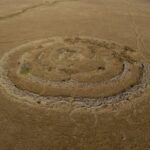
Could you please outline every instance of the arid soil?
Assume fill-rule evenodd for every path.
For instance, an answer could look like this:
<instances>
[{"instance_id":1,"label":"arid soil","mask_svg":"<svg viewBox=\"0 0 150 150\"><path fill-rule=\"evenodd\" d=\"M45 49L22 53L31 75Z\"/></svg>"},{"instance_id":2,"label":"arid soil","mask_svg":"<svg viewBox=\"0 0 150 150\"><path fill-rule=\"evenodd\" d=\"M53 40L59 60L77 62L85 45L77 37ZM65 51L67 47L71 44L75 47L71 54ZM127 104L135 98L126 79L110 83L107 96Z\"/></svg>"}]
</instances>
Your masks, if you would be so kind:
<instances>
[{"instance_id":1,"label":"arid soil","mask_svg":"<svg viewBox=\"0 0 150 150\"><path fill-rule=\"evenodd\" d=\"M0 3L0 150L150 150L150 47L150 0L144 0L46 0L1 0Z\"/></svg>"}]
</instances>

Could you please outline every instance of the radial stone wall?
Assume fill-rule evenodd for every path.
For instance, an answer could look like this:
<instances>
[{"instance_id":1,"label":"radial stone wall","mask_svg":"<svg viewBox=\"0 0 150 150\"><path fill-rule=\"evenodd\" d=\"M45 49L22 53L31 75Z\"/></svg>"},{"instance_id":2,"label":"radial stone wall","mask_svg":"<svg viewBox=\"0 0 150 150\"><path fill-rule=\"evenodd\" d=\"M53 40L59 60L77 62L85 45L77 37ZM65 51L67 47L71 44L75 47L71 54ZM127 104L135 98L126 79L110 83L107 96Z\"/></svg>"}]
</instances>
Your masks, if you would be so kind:
<instances>
[{"instance_id":1,"label":"radial stone wall","mask_svg":"<svg viewBox=\"0 0 150 150\"><path fill-rule=\"evenodd\" d=\"M149 65L138 62L135 56L137 52L131 48L114 43L93 38L85 37L74 37L68 38L54 37L28 43L14 49L4 55L0 62L0 83L7 93L20 100L26 100L32 102L37 102L54 103L59 101L72 102L82 106L86 106L91 107L109 103L117 102L121 100L125 100L138 95L149 85L149 75L150 77Z\"/></svg>"}]
</instances>

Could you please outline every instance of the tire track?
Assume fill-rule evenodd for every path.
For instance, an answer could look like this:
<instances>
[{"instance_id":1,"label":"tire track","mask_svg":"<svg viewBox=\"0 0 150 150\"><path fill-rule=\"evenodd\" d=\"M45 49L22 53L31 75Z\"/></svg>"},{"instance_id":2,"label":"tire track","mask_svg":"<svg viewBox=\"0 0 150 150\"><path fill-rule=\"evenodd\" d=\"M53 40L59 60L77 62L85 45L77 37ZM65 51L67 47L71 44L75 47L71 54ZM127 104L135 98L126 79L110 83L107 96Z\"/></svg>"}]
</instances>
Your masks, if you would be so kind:
<instances>
[{"instance_id":1,"label":"tire track","mask_svg":"<svg viewBox=\"0 0 150 150\"><path fill-rule=\"evenodd\" d=\"M128 13L130 17L131 22L130 22L135 33L136 38L136 42L137 48L141 51L143 49L145 53L146 51L146 46L144 42L143 38L138 26L135 21L133 15L133 6L131 2L128 1L130 0L127 0L125 1L128 6ZM148 55L150 55L149 53Z\"/></svg>"}]
</instances>

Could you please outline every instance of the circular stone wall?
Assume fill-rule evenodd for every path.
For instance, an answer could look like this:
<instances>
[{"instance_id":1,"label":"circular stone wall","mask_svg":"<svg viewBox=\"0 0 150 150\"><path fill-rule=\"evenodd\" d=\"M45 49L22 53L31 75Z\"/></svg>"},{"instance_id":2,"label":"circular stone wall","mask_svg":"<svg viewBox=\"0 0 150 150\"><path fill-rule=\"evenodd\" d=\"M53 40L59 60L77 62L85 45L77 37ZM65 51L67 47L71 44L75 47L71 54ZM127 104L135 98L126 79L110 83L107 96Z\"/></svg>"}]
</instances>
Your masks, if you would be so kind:
<instances>
[{"instance_id":1,"label":"circular stone wall","mask_svg":"<svg viewBox=\"0 0 150 150\"><path fill-rule=\"evenodd\" d=\"M98 39L83 37L63 38L58 37L54 38L50 38L28 43L14 49L4 55L0 62L0 85L5 89L7 93L19 99L25 99L31 102L39 102L43 101L47 103L54 103L60 101L79 103L80 105L93 106L98 106L104 103L110 103L128 99L138 95L144 90L149 83L149 78L150 74L148 65L141 63L136 60L136 51L126 46L122 46L112 42L103 41Z\"/></svg>"}]
</instances>

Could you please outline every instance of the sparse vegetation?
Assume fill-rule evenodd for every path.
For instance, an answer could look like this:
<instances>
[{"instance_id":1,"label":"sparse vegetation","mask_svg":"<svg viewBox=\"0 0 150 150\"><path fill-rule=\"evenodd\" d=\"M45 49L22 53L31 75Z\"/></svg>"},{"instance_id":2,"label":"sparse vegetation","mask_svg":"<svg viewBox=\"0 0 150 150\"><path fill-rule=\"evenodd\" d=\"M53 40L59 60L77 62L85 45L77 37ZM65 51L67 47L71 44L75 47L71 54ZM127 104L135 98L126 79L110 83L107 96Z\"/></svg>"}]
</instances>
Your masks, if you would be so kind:
<instances>
[{"instance_id":1,"label":"sparse vegetation","mask_svg":"<svg viewBox=\"0 0 150 150\"><path fill-rule=\"evenodd\" d=\"M30 64L24 64L21 66L20 73L25 75L29 73L30 73L31 69L29 65Z\"/></svg>"}]
</instances>

